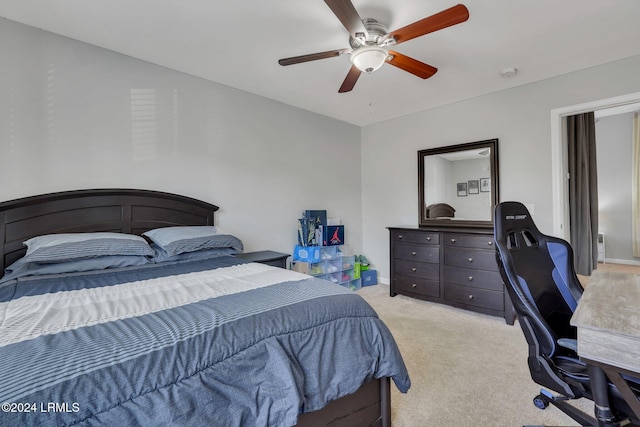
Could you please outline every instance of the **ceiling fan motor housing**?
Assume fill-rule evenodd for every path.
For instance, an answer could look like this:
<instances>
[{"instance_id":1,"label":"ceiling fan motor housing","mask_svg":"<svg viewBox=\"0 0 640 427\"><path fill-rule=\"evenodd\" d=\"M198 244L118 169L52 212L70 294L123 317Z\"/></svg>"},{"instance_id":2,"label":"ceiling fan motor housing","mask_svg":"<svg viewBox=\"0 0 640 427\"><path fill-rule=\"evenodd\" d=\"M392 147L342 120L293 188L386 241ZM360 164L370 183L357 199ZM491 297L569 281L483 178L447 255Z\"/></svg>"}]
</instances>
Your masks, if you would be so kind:
<instances>
[{"instance_id":1,"label":"ceiling fan motor housing","mask_svg":"<svg viewBox=\"0 0 640 427\"><path fill-rule=\"evenodd\" d=\"M392 38L385 38L388 33L387 27L373 18L367 18L362 20L368 34L360 33L356 33L356 37L350 36L349 41L351 47L355 50L363 46L370 46L374 45L381 46L392 44Z\"/></svg>"}]
</instances>

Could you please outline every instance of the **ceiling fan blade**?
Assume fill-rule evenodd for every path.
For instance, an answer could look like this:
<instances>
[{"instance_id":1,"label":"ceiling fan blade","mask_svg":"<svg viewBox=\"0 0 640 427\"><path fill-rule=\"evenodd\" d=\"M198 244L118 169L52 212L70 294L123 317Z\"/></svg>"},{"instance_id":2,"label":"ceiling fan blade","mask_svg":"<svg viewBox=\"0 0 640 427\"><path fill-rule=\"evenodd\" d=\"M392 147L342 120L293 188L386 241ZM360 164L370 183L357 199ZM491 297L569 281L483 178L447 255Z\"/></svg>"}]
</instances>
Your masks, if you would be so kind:
<instances>
[{"instance_id":1,"label":"ceiling fan blade","mask_svg":"<svg viewBox=\"0 0 640 427\"><path fill-rule=\"evenodd\" d=\"M343 93L351 91L354 87L361 73L361 72L354 64L349 71L347 75L338 92Z\"/></svg>"},{"instance_id":2,"label":"ceiling fan blade","mask_svg":"<svg viewBox=\"0 0 640 427\"><path fill-rule=\"evenodd\" d=\"M386 38L394 37L396 44L398 44L423 35L466 21L469 17L469 11L464 5L459 4L450 8L401 28L390 33Z\"/></svg>"},{"instance_id":3,"label":"ceiling fan blade","mask_svg":"<svg viewBox=\"0 0 640 427\"><path fill-rule=\"evenodd\" d=\"M439 69L394 51L389 51L389 57L392 58L387 60L388 63L423 79L426 79L434 75Z\"/></svg>"},{"instance_id":4,"label":"ceiling fan blade","mask_svg":"<svg viewBox=\"0 0 640 427\"><path fill-rule=\"evenodd\" d=\"M357 38L358 33L362 33L362 36L367 37L368 33L358 13L350 0L325 0L326 3L350 34L352 37Z\"/></svg>"},{"instance_id":5,"label":"ceiling fan blade","mask_svg":"<svg viewBox=\"0 0 640 427\"><path fill-rule=\"evenodd\" d=\"M304 55L294 57L279 59L278 63L283 66L291 65L305 62L335 57L348 53L352 50L350 49L342 49L338 50L335 50L317 53Z\"/></svg>"}]
</instances>

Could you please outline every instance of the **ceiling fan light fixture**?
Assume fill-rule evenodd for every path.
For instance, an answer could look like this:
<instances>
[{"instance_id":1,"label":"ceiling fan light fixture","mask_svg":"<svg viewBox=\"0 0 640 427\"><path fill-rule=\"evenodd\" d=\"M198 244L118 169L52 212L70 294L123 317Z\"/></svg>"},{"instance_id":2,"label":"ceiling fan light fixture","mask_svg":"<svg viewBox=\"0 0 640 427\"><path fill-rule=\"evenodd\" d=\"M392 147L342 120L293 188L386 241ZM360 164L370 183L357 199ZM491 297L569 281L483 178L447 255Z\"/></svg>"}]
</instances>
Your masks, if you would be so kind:
<instances>
[{"instance_id":1,"label":"ceiling fan light fixture","mask_svg":"<svg viewBox=\"0 0 640 427\"><path fill-rule=\"evenodd\" d=\"M386 50L377 46L367 46L358 49L351 53L350 58L351 62L361 71L371 73L377 70L383 65L387 58L388 54Z\"/></svg>"}]
</instances>

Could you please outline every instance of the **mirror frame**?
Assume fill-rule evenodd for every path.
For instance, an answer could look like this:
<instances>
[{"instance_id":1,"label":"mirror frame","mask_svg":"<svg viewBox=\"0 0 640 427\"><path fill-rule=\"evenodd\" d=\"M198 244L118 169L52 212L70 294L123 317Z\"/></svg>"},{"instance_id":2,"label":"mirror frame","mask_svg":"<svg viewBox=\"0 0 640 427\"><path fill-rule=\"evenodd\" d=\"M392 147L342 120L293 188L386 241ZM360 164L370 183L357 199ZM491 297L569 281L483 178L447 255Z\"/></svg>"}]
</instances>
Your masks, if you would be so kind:
<instances>
[{"instance_id":1,"label":"mirror frame","mask_svg":"<svg viewBox=\"0 0 640 427\"><path fill-rule=\"evenodd\" d=\"M482 228L493 228L493 221L494 209L499 200L499 175L498 152L498 138L486 140L422 150L418 150L418 181L419 227L459 227ZM489 159L490 161L491 194L492 198L491 220L460 220L438 219L429 219L425 217L424 200L425 202L425 191L424 176L425 178L424 160L426 156L480 148L490 148L491 152Z\"/></svg>"}]
</instances>

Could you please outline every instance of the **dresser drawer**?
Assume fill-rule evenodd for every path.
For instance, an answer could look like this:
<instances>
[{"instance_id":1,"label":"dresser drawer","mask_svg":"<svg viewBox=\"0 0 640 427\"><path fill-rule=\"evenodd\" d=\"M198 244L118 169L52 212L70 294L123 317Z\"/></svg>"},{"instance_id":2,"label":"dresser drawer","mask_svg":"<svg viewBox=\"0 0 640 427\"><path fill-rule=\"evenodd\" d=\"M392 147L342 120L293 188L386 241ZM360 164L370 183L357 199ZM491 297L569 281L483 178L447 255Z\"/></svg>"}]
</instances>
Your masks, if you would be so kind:
<instances>
[{"instance_id":1,"label":"dresser drawer","mask_svg":"<svg viewBox=\"0 0 640 427\"><path fill-rule=\"evenodd\" d=\"M444 277L445 282L471 287L491 290L500 292L504 292L504 286L499 272L484 270L445 266Z\"/></svg>"},{"instance_id":2,"label":"dresser drawer","mask_svg":"<svg viewBox=\"0 0 640 427\"><path fill-rule=\"evenodd\" d=\"M495 244L493 239L493 235L473 234L464 234L448 233L443 235L444 244L447 246L466 247L470 248L487 249L495 249Z\"/></svg>"},{"instance_id":3,"label":"dresser drawer","mask_svg":"<svg viewBox=\"0 0 640 427\"><path fill-rule=\"evenodd\" d=\"M417 277L435 280L438 281L440 276L439 272L440 266L436 263L427 263L414 261L412 260L396 259L394 265L394 274L400 274L411 277Z\"/></svg>"},{"instance_id":4,"label":"dresser drawer","mask_svg":"<svg viewBox=\"0 0 640 427\"><path fill-rule=\"evenodd\" d=\"M396 274L394 277L394 284L396 291L402 291L414 293L430 297L440 298L440 285L438 280L432 280L421 278L412 277Z\"/></svg>"},{"instance_id":5,"label":"dresser drawer","mask_svg":"<svg viewBox=\"0 0 640 427\"><path fill-rule=\"evenodd\" d=\"M492 291L447 283L444 290L444 294L445 299L459 303L476 307L486 308L491 310L502 311L504 310L504 294L501 292Z\"/></svg>"},{"instance_id":6,"label":"dresser drawer","mask_svg":"<svg viewBox=\"0 0 640 427\"><path fill-rule=\"evenodd\" d=\"M395 242L416 243L432 245L439 245L440 237L439 233L435 232L425 232L406 230L394 230L392 233L392 237Z\"/></svg>"},{"instance_id":7,"label":"dresser drawer","mask_svg":"<svg viewBox=\"0 0 640 427\"><path fill-rule=\"evenodd\" d=\"M439 263L439 246L435 246L414 244L399 243L395 245L395 253L394 255L396 259L404 259L422 262Z\"/></svg>"},{"instance_id":8,"label":"dresser drawer","mask_svg":"<svg viewBox=\"0 0 640 427\"><path fill-rule=\"evenodd\" d=\"M492 271L498 271L495 252L491 251L485 251L463 248L445 247L444 262L446 266L454 266L477 269L482 269Z\"/></svg>"}]
</instances>

